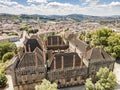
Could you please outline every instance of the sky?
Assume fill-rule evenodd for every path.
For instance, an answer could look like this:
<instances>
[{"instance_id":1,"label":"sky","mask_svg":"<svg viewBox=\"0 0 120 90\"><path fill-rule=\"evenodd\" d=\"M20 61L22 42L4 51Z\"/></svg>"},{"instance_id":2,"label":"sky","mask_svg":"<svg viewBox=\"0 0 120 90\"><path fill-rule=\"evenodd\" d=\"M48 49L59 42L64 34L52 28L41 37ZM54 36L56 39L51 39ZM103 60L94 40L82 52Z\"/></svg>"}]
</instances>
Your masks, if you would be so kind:
<instances>
[{"instance_id":1,"label":"sky","mask_svg":"<svg viewBox=\"0 0 120 90\"><path fill-rule=\"evenodd\" d=\"M31 14L48 15L60 15L77 14L81 14L97 16L107 16L116 15L120 15L120 0L0 0L0 13L16 14L17 15L22 14L26 14L33 15Z\"/></svg>"}]
</instances>

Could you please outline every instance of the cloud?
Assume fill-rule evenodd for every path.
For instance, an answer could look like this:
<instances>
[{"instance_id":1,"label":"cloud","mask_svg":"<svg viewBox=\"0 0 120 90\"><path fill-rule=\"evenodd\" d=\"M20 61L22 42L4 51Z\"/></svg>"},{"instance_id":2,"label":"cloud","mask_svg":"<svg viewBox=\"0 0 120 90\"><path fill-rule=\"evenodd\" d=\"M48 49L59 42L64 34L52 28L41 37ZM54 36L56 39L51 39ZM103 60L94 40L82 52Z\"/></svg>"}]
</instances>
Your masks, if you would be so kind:
<instances>
[{"instance_id":1,"label":"cloud","mask_svg":"<svg viewBox=\"0 0 120 90\"><path fill-rule=\"evenodd\" d=\"M108 5L111 6L113 7L114 6L120 6L120 2L112 2Z\"/></svg>"},{"instance_id":2,"label":"cloud","mask_svg":"<svg viewBox=\"0 0 120 90\"><path fill-rule=\"evenodd\" d=\"M84 2L83 5L93 6L97 5L97 3L101 0L81 0Z\"/></svg>"},{"instance_id":3,"label":"cloud","mask_svg":"<svg viewBox=\"0 0 120 90\"><path fill-rule=\"evenodd\" d=\"M75 14L79 14L96 15L102 16L106 15L110 15L115 14L120 15L120 11L119 13L120 7L120 2L112 2L108 4L98 5L99 0L86 0L86 2L91 3L92 3L90 6L90 4L86 6L83 7L79 5L76 5L68 3L52 2L54 1L48 2L51 0L33 0L31 1L31 4L23 5L14 1L8 0L0 0L0 13L4 13L17 14L33 14L50 15L60 15ZM39 1L39 3L38 4L34 3L35 2L37 1ZM96 1L96 3L94 2L94 4L91 2L95 1ZM33 1L34 1L33 3L32 1ZM30 3L29 1L28 3ZM92 6L93 5L95 6Z\"/></svg>"},{"instance_id":4,"label":"cloud","mask_svg":"<svg viewBox=\"0 0 120 90\"><path fill-rule=\"evenodd\" d=\"M118 7L120 10L120 2L112 2L108 4L99 5L96 7L101 8L111 8Z\"/></svg>"},{"instance_id":5,"label":"cloud","mask_svg":"<svg viewBox=\"0 0 120 90\"><path fill-rule=\"evenodd\" d=\"M27 0L28 3L47 3L47 0Z\"/></svg>"},{"instance_id":6,"label":"cloud","mask_svg":"<svg viewBox=\"0 0 120 90\"><path fill-rule=\"evenodd\" d=\"M14 2L10 0L0 0L0 4L5 5L11 6L12 5L18 5L18 3L16 2Z\"/></svg>"}]
</instances>

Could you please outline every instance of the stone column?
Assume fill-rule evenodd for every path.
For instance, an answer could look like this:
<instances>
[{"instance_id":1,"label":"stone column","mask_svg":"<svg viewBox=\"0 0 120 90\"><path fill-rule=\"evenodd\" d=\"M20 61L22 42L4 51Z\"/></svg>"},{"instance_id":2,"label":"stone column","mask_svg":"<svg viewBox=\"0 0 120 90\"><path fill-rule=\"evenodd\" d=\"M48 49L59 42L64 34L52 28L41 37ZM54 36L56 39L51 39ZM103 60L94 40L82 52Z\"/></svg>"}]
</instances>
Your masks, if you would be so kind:
<instances>
[{"instance_id":1,"label":"stone column","mask_svg":"<svg viewBox=\"0 0 120 90\"><path fill-rule=\"evenodd\" d=\"M64 42L61 38L61 45L64 45Z\"/></svg>"},{"instance_id":2,"label":"stone column","mask_svg":"<svg viewBox=\"0 0 120 90\"><path fill-rule=\"evenodd\" d=\"M46 64L46 53L44 49L43 50L43 56L44 64Z\"/></svg>"},{"instance_id":3,"label":"stone column","mask_svg":"<svg viewBox=\"0 0 120 90\"><path fill-rule=\"evenodd\" d=\"M73 54L73 68L75 68L76 58L75 54L74 56Z\"/></svg>"},{"instance_id":4,"label":"stone column","mask_svg":"<svg viewBox=\"0 0 120 90\"><path fill-rule=\"evenodd\" d=\"M53 40L51 36L51 46L53 44Z\"/></svg>"},{"instance_id":5,"label":"stone column","mask_svg":"<svg viewBox=\"0 0 120 90\"><path fill-rule=\"evenodd\" d=\"M65 57L61 56L61 68L64 69L64 58Z\"/></svg>"},{"instance_id":6,"label":"stone column","mask_svg":"<svg viewBox=\"0 0 120 90\"><path fill-rule=\"evenodd\" d=\"M38 66L38 62L37 53L35 53L35 65L36 69Z\"/></svg>"},{"instance_id":7,"label":"stone column","mask_svg":"<svg viewBox=\"0 0 120 90\"><path fill-rule=\"evenodd\" d=\"M30 43L28 46L28 51L31 52Z\"/></svg>"},{"instance_id":8,"label":"stone column","mask_svg":"<svg viewBox=\"0 0 120 90\"><path fill-rule=\"evenodd\" d=\"M56 58L54 56L54 70L56 70Z\"/></svg>"},{"instance_id":9,"label":"stone column","mask_svg":"<svg viewBox=\"0 0 120 90\"><path fill-rule=\"evenodd\" d=\"M76 52L76 48L75 47L74 52Z\"/></svg>"},{"instance_id":10,"label":"stone column","mask_svg":"<svg viewBox=\"0 0 120 90\"><path fill-rule=\"evenodd\" d=\"M24 44L25 54L27 51L27 49L25 45Z\"/></svg>"},{"instance_id":11,"label":"stone column","mask_svg":"<svg viewBox=\"0 0 120 90\"><path fill-rule=\"evenodd\" d=\"M83 54L80 61L80 67L84 66L83 65Z\"/></svg>"},{"instance_id":12,"label":"stone column","mask_svg":"<svg viewBox=\"0 0 120 90\"><path fill-rule=\"evenodd\" d=\"M57 45L59 45L59 37L57 37Z\"/></svg>"},{"instance_id":13,"label":"stone column","mask_svg":"<svg viewBox=\"0 0 120 90\"><path fill-rule=\"evenodd\" d=\"M46 45L48 46L48 38L46 41Z\"/></svg>"}]
</instances>

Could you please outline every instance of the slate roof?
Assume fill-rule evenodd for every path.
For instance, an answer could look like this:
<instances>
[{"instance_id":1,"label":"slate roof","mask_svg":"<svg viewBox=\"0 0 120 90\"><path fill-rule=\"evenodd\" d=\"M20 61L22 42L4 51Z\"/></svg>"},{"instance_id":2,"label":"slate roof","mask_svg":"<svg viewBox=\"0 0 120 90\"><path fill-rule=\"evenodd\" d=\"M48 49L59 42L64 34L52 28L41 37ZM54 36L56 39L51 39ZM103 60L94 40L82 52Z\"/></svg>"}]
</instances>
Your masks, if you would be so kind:
<instances>
[{"instance_id":1,"label":"slate roof","mask_svg":"<svg viewBox=\"0 0 120 90\"><path fill-rule=\"evenodd\" d=\"M85 57L87 60L90 60L90 62L105 61L114 61L116 59L113 58L101 48L92 48L92 49L88 51Z\"/></svg>"}]
</instances>

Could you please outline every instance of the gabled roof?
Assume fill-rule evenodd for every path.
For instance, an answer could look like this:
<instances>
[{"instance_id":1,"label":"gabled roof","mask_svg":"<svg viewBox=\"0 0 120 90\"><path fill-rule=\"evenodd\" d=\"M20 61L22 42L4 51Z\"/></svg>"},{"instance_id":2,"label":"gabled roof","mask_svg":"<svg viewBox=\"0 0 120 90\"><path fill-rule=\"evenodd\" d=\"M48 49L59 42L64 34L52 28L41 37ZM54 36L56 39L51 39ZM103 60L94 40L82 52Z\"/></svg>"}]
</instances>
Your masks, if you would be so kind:
<instances>
[{"instance_id":1,"label":"gabled roof","mask_svg":"<svg viewBox=\"0 0 120 90\"><path fill-rule=\"evenodd\" d=\"M32 53L36 47L41 48L39 49L43 50L43 46L42 42L38 36L34 35L29 38L25 38L24 44L28 53L29 49L29 45Z\"/></svg>"},{"instance_id":2,"label":"gabled roof","mask_svg":"<svg viewBox=\"0 0 120 90\"><path fill-rule=\"evenodd\" d=\"M87 60L90 60L90 62L105 61L114 61L116 59L113 58L101 48L92 48L92 49L88 51L85 57Z\"/></svg>"},{"instance_id":3,"label":"gabled roof","mask_svg":"<svg viewBox=\"0 0 120 90\"><path fill-rule=\"evenodd\" d=\"M41 65L39 66L43 66L43 58L42 54L37 50L39 49L35 50L38 52L28 52L24 54L19 63L17 66L17 68L21 68L25 67L36 66L36 62L38 66ZM36 59L37 59L37 60L36 61Z\"/></svg>"},{"instance_id":4,"label":"gabled roof","mask_svg":"<svg viewBox=\"0 0 120 90\"><path fill-rule=\"evenodd\" d=\"M78 49L82 52L84 53L86 51L90 49L89 45L84 42L81 40L77 38L73 38L68 41L71 43Z\"/></svg>"}]
</instances>

